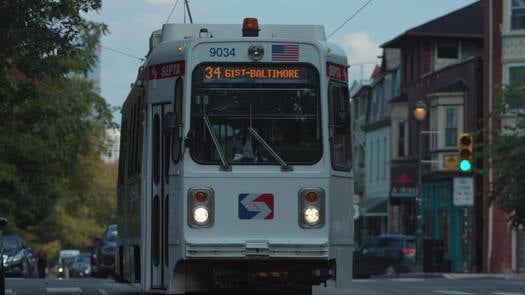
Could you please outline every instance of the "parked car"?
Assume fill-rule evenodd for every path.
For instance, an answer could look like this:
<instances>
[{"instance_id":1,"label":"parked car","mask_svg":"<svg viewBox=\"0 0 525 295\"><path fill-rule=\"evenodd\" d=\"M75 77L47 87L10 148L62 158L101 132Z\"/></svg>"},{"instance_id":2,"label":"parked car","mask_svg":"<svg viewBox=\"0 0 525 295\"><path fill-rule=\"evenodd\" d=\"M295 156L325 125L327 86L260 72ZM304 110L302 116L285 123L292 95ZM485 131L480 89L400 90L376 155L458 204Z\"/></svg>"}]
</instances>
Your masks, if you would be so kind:
<instances>
[{"instance_id":1,"label":"parked car","mask_svg":"<svg viewBox=\"0 0 525 295\"><path fill-rule=\"evenodd\" d=\"M115 254L117 238L117 233L118 233L116 224L111 224L113 225L109 225L101 236L95 239L93 254L92 259L92 274L96 276L105 276L114 274Z\"/></svg>"},{"instance_id":2,"label":"parked car","mask_svg":"<svg viewBox=\"0 0 525 295\"><path fill-rule=\"evenodd\" d=\"M70 271L70 277L83 277L90 276L91 272L91 253L81 253L77 256L76 256L72 264Z\"/></svg>"},{"instance_id":3,"label":"parked car","mask_svg":"<svg viewBox=\"0 0 525 295\"><path fill-rule=\"evenodd\" d=\"M36 277L36 267L31 248L27 246L27 245L23 239L16 235L5 235L2 239L2 243L3 253L2 258L4 270L6 276L32 277Z\"/></svg>"},{"instance_id":4,"label":"parked car","mask_svg":"<svg viewBox=\"0 0 525 295\"><path fill-rule=\"evenodd\" d=\"M55 267L55 271L58 278L69 278L71 275L71 271L73 263L74 262L76 257L80 254L80 251L75 249L70 249L66 250L60 250L58 258L58 261Z\"/></svg>"},{"instance_id":5,"label":"parked car","mask_svg":"<svg viewBox=\"0 0 525 295\"><path fill-rule=\"evenodd\" d=\"M8 222L6 218L4 218L0 213L0 294L5 294L5 277L4 266L3 245L2 239L3 235L2 232L3 228L7 225Z\"/></svg>"},{"instance_id":6,"label":"parked car","mask_svg":"<svg viewBox=\"0 0 525 295\"><path fill-rule=\"evenodd\" d=\"M354 277L369 277L373 275L405 273L410 272L415 263L415 255L416 251L413 236L399 235L380 235L371 240L355 251L353 257L353 271Z\"/></svg>"}]
</instances>

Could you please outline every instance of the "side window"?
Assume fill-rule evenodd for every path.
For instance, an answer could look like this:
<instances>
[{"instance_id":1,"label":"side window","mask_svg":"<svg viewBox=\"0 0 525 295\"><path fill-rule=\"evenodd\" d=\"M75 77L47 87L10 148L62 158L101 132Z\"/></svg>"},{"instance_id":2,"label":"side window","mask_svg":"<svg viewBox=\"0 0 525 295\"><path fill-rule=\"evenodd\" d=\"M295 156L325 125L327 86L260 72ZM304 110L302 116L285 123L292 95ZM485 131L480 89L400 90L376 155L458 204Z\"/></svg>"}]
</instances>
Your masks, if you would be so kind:
<instances>
[{"instance_id":1,"label":"side window","mask_svg":"<svg viewBox=\"0 0 525 295\"><path fill-rule=\"evenodd\" d=\"M128 118L127 112L123 112L123 115L121 128L120 149L119 160L118 181L119 184L122 185L124 184L125 174L125 166L127 157L127 153L126 152L128 143L127 140L127 116Z\"/></svg>"},{"instance_id":2,"label":"side window","mask_svg":"<svg viewBox=\"0 0 525 295\"><path fill-rule=\"evenodd\" d=\"M329 87L329 109L330 143L331 159L333 170L350 171L352 158L351 153L352 148L351 143L350 108L349 109L348 87L344 84L330 82Z\"/></svg>"},{"instance_id":3,"label":"side window","mask_svg":"<svg viewBox=\"0 0 525 295\"><path fill-rule=\"evenodd\" d=\"M134 131L135 123L134 125L135 119L135 109L132 105L129 110L130 116L130 121L128 122L127 135L128 160L127 171L127 175L129 179L133 176L134 156Z\"/></svg>"},{"instance_id":4,"label":"side window","mask_svg":"<svg viewBox=\"0 0 525 295\"><path fill-rule=\"evenodd\" d=\"M159 170L160 164L160 149L159 145L160 135L160 119L158 114L155 114L153 122L153 166L152 164L153 174L154 184L157 185L159 184L160 176Z\"/></svg>"},{"instance_id":5,"label":"side window","mask_svg":"<svg viewBox=\"0 0 525 295\"><path fill-rule=\"evenodd\" d=\"M182 132L183 98L183 82L182 78L178 78L175 84L174 97L174 109L176 116L176 123L179 127L180 132ZM172 136L172 158L173 162L177 163L180 159L182 151L182 133Z\"/></svg>"},{"instance_id":6,"label":"side window","mask_svg":"<svg viewBox=\"0 0 525 295\"><path fill-rule=\"evenodd\" d=\"M137 166L138 164L137 170L138 174L140 174L142 170L142 153L143 149L142 148L143 144L142 143L143 136L144 122L144 117L145 113L143 107L143 103L144 99L142 95L139 98L139 106L138 111L139 109L138 119L139 117L138 124L139 131L138 134L138 148L137 146L138 151Z\"/></svg>"}]
</instances>

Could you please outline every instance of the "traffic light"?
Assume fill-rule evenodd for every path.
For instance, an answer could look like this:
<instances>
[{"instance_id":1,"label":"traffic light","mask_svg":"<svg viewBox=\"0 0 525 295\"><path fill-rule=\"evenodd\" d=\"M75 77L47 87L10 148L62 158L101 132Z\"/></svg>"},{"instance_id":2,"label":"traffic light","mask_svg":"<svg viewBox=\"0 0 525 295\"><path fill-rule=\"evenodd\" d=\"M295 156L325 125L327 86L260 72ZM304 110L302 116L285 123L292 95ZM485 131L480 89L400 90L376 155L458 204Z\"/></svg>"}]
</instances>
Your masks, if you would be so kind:
<instances>
[{"instance_id":1,"label":"traffic light","mask_svg":"<svg viewBox=\"0 0 525 295\"><path fill-rule=\"evenodd\" d=\"M473 148L474 144L472 136L466 133L462 133L459 138L459 146L458 144L459 153L458 168L461 173L467 173L471 172L472 168L472 162Z\"/></svg>"}]
</instances>

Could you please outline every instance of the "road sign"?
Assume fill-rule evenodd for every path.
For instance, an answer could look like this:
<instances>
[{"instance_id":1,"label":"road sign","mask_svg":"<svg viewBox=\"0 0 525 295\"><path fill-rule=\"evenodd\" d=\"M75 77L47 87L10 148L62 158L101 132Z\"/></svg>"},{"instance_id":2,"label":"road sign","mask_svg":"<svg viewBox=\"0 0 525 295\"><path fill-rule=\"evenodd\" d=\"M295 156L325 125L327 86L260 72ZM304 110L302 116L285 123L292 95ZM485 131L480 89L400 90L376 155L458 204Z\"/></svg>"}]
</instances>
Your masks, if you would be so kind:
<instances>
[{"instance_id":1,"label":"road sign","mask_svg":"<svg viewBox=\"0 0 525 295\"><path fill-rule=\"evenodd\" d=\"M454 177L453 184L453 202L454 206L474 206L474 183L472 177Z\"/></svg>"},{"instance_id":2,"label":"road sign","mask_svg":"<svg viewBox=\"0 0 525 295\"><path fill-rule=\"evenodd\" d=\"M443 157L444 159L443 164L444 168L445 168L449 170L456 170L458 165L458 161L459 159L458 155L444 155Z\"/></svg>"}]
</instances>

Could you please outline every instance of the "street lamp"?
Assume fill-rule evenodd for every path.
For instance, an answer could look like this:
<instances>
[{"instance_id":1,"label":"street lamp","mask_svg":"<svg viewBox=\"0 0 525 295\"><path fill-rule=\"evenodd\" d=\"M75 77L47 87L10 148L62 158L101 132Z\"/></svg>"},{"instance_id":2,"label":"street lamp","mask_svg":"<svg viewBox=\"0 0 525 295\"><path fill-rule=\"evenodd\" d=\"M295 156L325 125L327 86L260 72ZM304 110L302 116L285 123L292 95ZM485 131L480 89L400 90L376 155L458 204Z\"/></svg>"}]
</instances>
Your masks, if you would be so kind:
<instances>
[{"instance_id":1,"label":"street lamp","mask_svg":"<svg viewBox=\"0 0 525 295\"><path fill-rule=\"evenodd\" d=\"M418 128L417 132L418 134L418 159L417 163L418 167L417 172L417 192L416 203L417 207L416 226L416 265L422 269L422 259L423 255L422 250L422 242L424 221L423 214L422 193L421 195L422 187L422 168L423 146L423 141L422 122L426 119L428 111L427 110L427 105L423 101L419 100L414 106L413 115L416 120Z\"/></svg>"}]
</instances>

